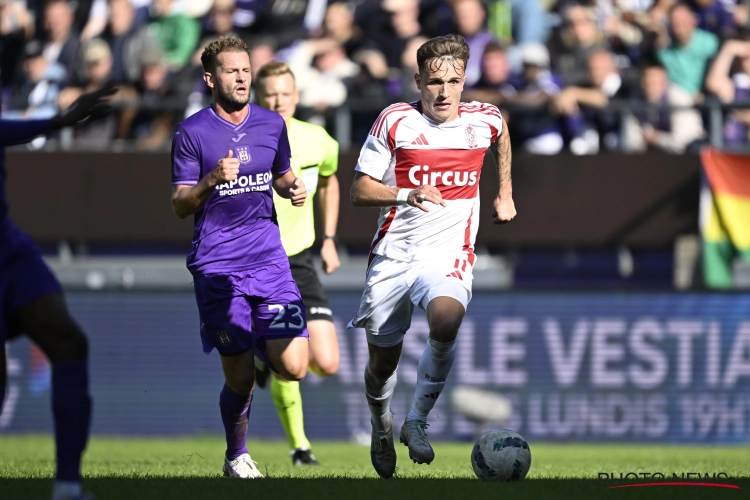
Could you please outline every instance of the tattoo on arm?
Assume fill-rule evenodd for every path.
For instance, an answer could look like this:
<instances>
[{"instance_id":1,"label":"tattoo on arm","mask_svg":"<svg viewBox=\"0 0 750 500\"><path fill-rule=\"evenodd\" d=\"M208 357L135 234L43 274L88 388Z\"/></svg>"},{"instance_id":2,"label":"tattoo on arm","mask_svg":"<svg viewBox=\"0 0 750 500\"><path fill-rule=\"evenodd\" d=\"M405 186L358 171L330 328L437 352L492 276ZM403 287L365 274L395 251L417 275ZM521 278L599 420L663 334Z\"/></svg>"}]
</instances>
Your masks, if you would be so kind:
<instances>
[{"instance_id":1,"label":"tattoo on arm","mask_svg":"<svg viewBox=\"0 0 750 500\"><path fill-rule=\"evenodd\" d=\"M507 127L503 122L503 130L501 135L496 142L496 147L497 153L496 157L498 169L499 185L499 192L502 192L511 186L512 179L511 176L511 168L512 156L510 139L508 133Z\"/></svg>"}]
</instances>

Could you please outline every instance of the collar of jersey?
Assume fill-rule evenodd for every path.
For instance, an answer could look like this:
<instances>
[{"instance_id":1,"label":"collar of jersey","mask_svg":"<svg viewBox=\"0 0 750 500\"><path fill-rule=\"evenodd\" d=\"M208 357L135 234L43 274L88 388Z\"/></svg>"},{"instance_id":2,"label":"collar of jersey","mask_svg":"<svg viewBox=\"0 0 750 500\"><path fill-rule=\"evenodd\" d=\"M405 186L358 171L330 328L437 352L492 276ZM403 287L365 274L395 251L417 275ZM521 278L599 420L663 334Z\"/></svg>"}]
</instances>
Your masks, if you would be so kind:
<instances>
[{"instance_id":1,"label":"collar of jersey","mask_svg":"<svg viewBox=\"0 0 750 500\"><path fill-rule=\"evenodd\" d=\"M244 120L240 124L236 125L224 119L217 114L214 109L214 105L209 106L209 112L212 117L217 121L223 125L233 130L237 130L244 126L248 122L250 118L253 113L253 104L248 102L248 113Z\"/></svg>"}]
</instances>

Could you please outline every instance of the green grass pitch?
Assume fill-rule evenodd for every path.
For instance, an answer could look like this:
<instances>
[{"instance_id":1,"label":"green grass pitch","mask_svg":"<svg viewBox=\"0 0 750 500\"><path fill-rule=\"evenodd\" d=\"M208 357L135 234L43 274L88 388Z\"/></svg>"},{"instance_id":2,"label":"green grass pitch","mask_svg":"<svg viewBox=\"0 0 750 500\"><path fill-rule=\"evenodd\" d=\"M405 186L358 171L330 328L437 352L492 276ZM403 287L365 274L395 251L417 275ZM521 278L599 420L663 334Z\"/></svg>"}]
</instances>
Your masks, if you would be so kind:
<instances>
[{"instance_id":1,"label":"green grass pitch","mask_svg":"<svg viewBox=\"0 0 750 500\"><path fill-rule=\"evenodd\" d=\"M555 499L559 498L598 499L739 499L750 498L750 447L701 447L645 445L569 445L530 443L533 461L528 478L518 483L483 483L476 479L470 465L471 443L435 442L436 460L430 466L413 464L405 447L397 443L398 461L397 477L389 481L378 479L369 462L369 448L346 442L315 442L313 450L323 466L315 468L296 468L291 465L286 442L251 441L248 448L267 479L259 480L240 480L221 477L223 441L219 436L180 439L146 438L92 438L84 460L85 489L93 494L96 500L203 499L346 499L375 498L381 500L410 499ZM30 436L0 435L0 500L49 499L53 469L53 444L50 436ZM622 489L606 488L614 484L598 480L598 472L657 472L668 474L725 472L731 478L722 482L737 485L740 489L688 486L633 487Z\"/></svg>"}]
</instances>

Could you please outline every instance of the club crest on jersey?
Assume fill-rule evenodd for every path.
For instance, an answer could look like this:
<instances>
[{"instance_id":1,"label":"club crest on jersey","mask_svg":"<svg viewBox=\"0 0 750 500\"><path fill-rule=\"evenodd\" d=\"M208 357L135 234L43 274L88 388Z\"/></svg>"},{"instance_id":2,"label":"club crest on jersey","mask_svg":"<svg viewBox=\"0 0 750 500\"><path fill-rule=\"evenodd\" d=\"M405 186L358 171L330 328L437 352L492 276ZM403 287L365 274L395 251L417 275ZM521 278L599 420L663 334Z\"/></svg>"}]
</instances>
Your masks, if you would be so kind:
<instances>
[{"instance_id":1,"label":"club crest on jersey","mask_svg":"<svg viewBox=\"0 0 750 500\"><path fill-rule=\"evenodd\" d=\"M474 148L478 146L477 140L476 133L474 129L471 125L467 125L465 129L465 138L469 147Z\"/></svg>"},{"instance_id":2,"label":"club crest on jersey","mask_svg":"<svg viewBox=\"0 0 750 500\"><path fill-rule=\"evenodd\" d=\"M249 150L249 146L239 146L235 148L235 150L238 158L241 164L251 163L252 159Z\"/></svg>"}]
</instances>

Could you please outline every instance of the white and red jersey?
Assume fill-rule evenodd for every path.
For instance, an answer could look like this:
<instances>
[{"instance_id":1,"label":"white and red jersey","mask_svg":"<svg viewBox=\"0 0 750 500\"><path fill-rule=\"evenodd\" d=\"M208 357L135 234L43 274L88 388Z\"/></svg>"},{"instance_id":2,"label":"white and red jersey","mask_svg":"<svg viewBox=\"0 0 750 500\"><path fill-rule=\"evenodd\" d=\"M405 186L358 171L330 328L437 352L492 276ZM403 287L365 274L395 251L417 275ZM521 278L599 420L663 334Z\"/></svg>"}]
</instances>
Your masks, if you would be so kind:
<instances>
[{"instance_id":1,"label":"white and red jersey","mask_svg":"<svg viewBox=\"0 0 750 500\"><path fill-rule=\"evenodd\" d=\"M361 151L356 170L379 180L385 185L391 187L414 189L427 184L437 187L446 203L445 208L425 201L428 212L406 205L382 208L379 220L379 227L370 248L370 262L376 254L406 262L464 255L471 266L475 262L474 248L479 216L479 182L486 149L498 138L502 130L502 120L499 110L493 105L476 102L459 104L457 119L443 123L435 122L422 113L421 100L410 103L397 103L383 110L373 126Z\"/></svg>"}]
</instances>

